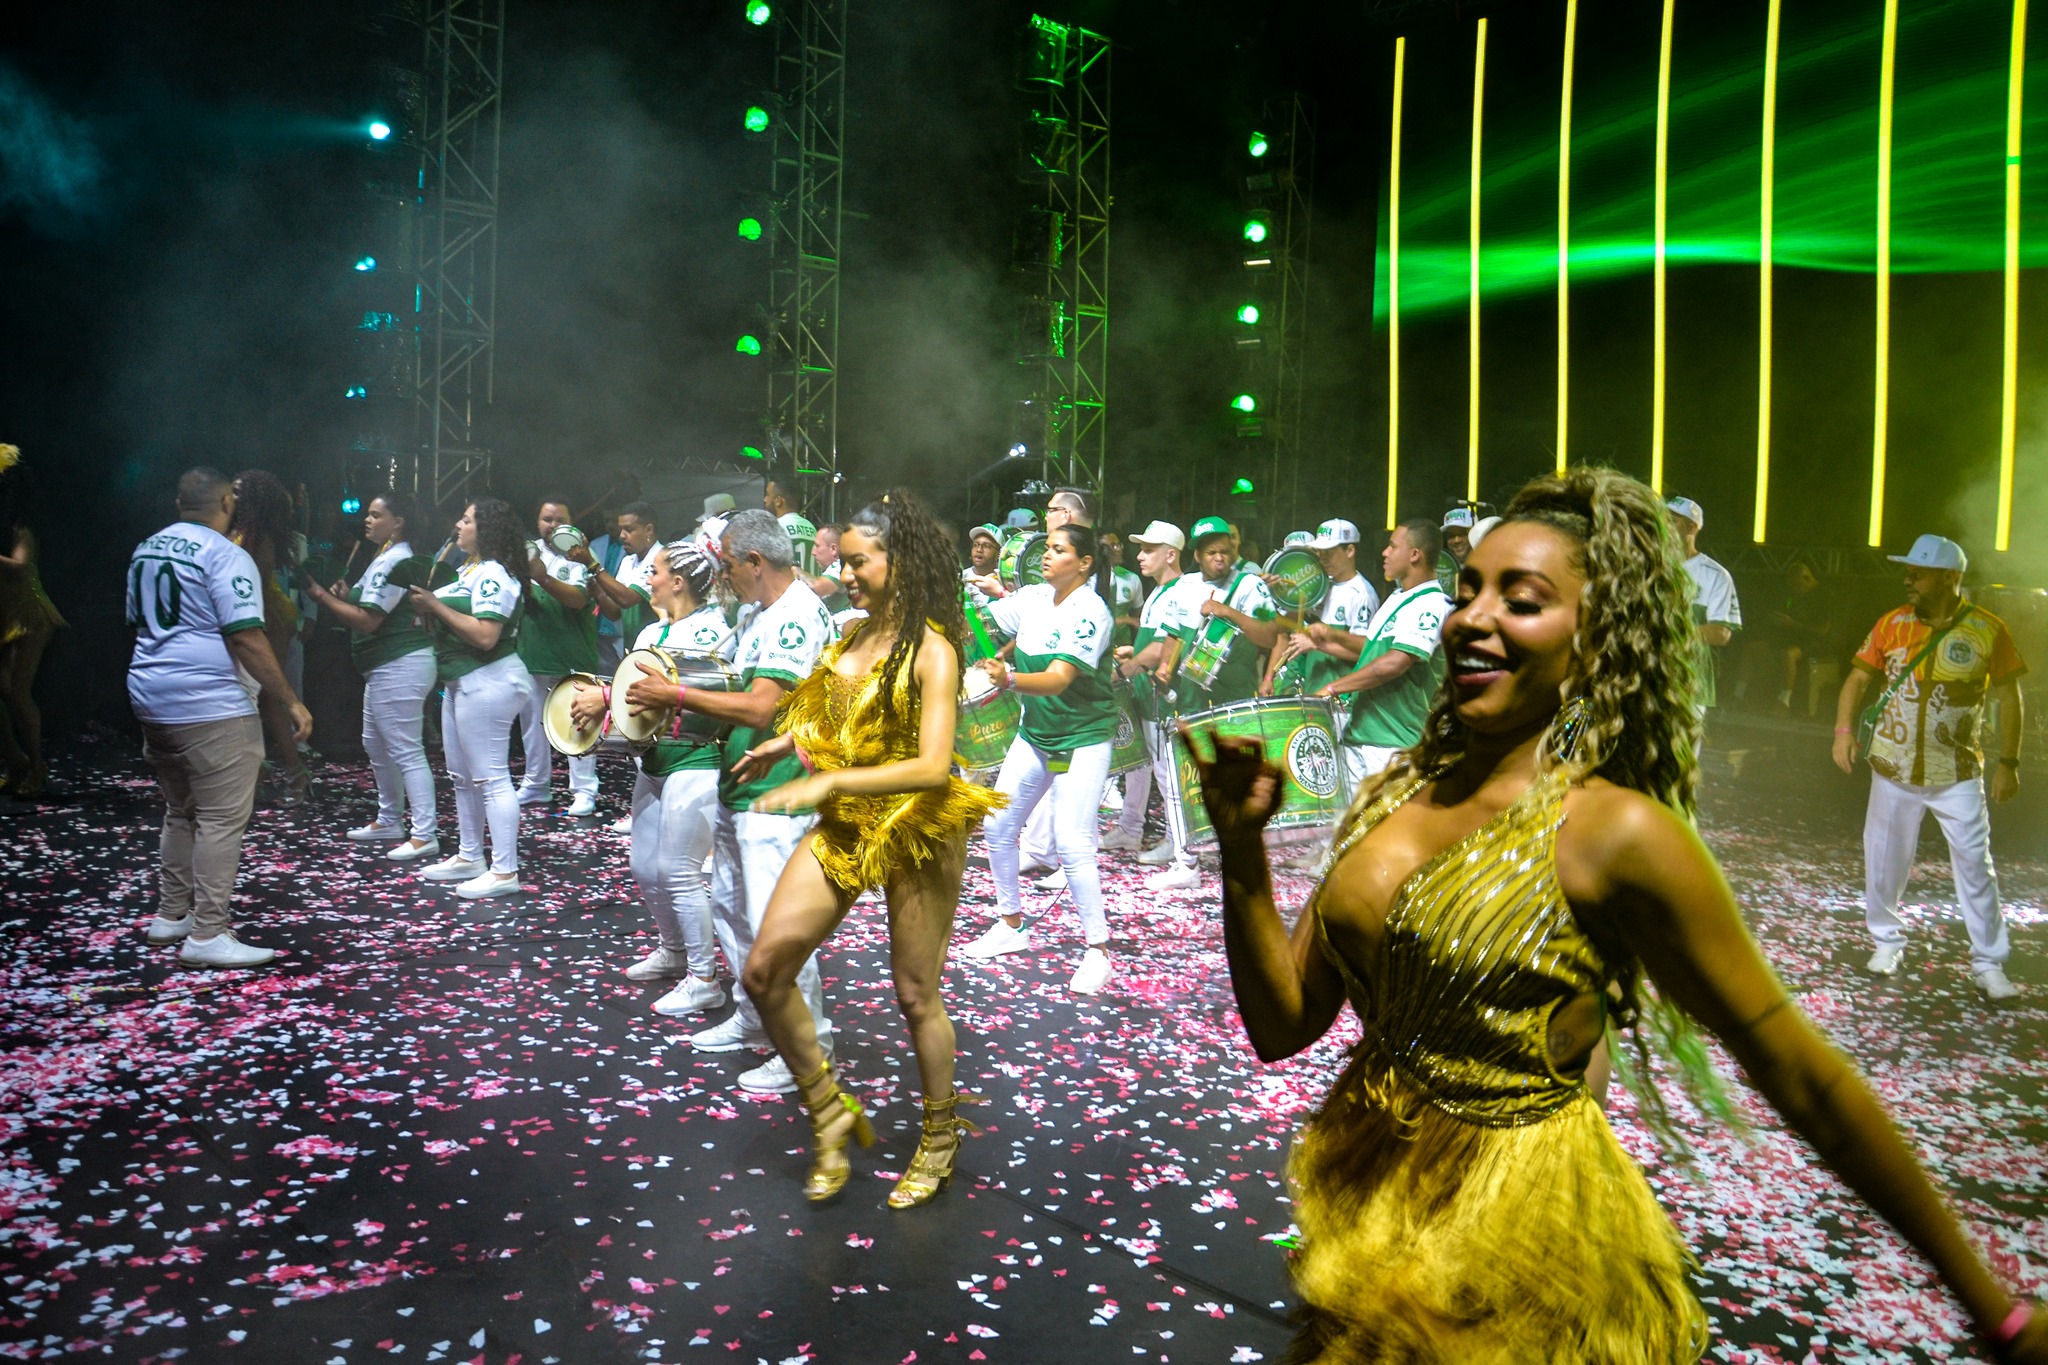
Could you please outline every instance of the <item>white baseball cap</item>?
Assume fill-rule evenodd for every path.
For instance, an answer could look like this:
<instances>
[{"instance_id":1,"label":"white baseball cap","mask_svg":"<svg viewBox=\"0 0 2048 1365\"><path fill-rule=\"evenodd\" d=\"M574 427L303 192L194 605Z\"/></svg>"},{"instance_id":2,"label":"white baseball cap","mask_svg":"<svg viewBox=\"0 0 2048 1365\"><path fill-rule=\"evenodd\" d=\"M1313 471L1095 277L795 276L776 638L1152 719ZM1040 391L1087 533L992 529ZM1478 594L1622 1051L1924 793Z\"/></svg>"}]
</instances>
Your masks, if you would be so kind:
<instances>
[{"instance_id":1,"label":"white baseball cap","mask_svg":"<svg viewBox=\"0 0 2048 1365\"><path fill-rule=\"evenodd\" d=\"M709 494L704 500L702 518L709 518L727 516L736 510L736 500L732 494L725 492Z\"/></svg>"},{"instance_id":2,"label":"white baseball cap","mask_svg":"<svg viewBox=\"0 0 2048 1365\"><path fill-rule=\"evenodd\" d=\"M1311 547L1318 550L1327 550L1342 545L1355 545L1360 543L1359 531L1355 524L1345 519L1331 519L1321 523L1314 538L1310 543Z\"/></svg>"},{"instance_id":3,"label":"white baseball cap","mask_svg":"<svg viewBox=\"0 0 2048 1365\"><path fill-rule=\"evenodd\" d=\"M1697 529L1703 529L1704 523L1703 510L1698 502L1687 497L1675 496L1667 499L1666 506L1668 511L1691 522Z\"/></svg>"},{"instance_id":4,"label":"white baseball cap","mask_svg":"<svg viewBox=\"0 0 2048 1365\"><path fill-rule=\"evenodd\" d=\"M1473 527L1475 520L1474 510L1470 507L1460 505L1447 511L1439 529L1447 530Z\"/></svg>"},{"instance_id":5,"label":"white baseball cap","mask_svg":"<svg viewBox=\"0 0 2048 1365\"><path fill-rule=\"evenodd\" d=\"M1176 526L1155 519L1141 532L1132 537L1133 542L1140 545L1166 545L1179 550L1186 550L1186 539L1184 533Z\"/></svg>"},{"instance_id":6,"label":"white baseball cap","mask_svg":"<svg viewBox=\"0 0 2048 1365\"><path fill-rule=\"evenodd\" d=\"M1311 545L1315 537L1314 533L1303 530L1289 531L1284 539L1282 548Z\"/></svg>"},{"instance_id":7,"label":"white baseball cap","mask_svg":"<svg viewBox=\"0 0 2048 1365\"><path fill-rule=\"evenodd\" d=\"M1469 545L1475 550L1489 533L1501 524L1503 518L1497 515L1479 519L1471 528L1468 538Z\"/></svg>"},{"instance_id":8,"label":"white baseball cap","mask_svg":"<svg viewBox=\"0 0 2048 1365\"><path fill-rule=\"evenodd\" d=\"M1967 569L1967 556L1961 546L1952 540L1937 535L1927 534L1918 537L1907 555L1887 555L1890 561L1903 564L1942 570L1962 571Z\"/></svg>"}]
</instances>

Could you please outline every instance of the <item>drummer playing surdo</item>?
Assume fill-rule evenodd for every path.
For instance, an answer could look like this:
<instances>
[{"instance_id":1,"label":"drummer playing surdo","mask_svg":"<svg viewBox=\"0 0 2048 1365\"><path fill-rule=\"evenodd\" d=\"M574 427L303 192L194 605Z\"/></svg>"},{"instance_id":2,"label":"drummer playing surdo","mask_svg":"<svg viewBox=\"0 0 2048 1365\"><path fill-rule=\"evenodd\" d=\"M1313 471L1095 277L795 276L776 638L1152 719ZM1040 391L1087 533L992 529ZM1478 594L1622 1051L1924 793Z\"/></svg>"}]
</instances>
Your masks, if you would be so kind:
<instances>
[{"instance_id":1,"label":"drummer playing surdo","mask_svg":"<svg viewBox=\"0 0 2048 1365\"><path fill-rule=\"evenodd\" d=\"M791 752L762 772L734 773L750 749L773 738L776 712L783 695L810 673L833 636L832 620L818 597L796 574L794 545L775 517L762 508L736 512L722 531L718 557L742 609L730 649L742 691L727 693L687 689L679 700L691 710L734 725L723 745L714 833L713 926L729 964L746 963L777 879L815 820L814 815L754 811L754 798L805 775L801 760ZM768 1051L772 1046L752 1001L740 993L735 1011L726 1021L691 1036L693 1049L708 1052ZM833 1053L831 1026L825 1015L821 979L815 955L800 970L795 980L828 1059ZM781 1057L775 1056L737 1078L741 1088L758 1093L787 1093L797 1087Z\"/></svg>"},{"instance_id":2,"label":"drummer playing surdo","mask_svg":"<svg viewBox=\"0 0 2048 1365\"><path fill-rule=\"evenodd\" d=\"M1056 855L1082 924L1086 948L1069 986L1075 994L1096 994L1111 974L1108 922L1104 913L1096 858L1097 814L1118 726L1118 706L1111 690L1109 656L1114 623L1102 594L1109 577L1091 528L1069 519L1049 532L1043 561L1044 583L1027 586L992 608L999 623L1016 641L1015 665L988 659L979 665L998 688L1023 694L1021 727L1003 762L995 789L1011 801L988 819L987 840L1000 918L961 953L981 960L1030 947L1030 932L1023 927L1019 887L1020 837L1026 821L1047 795Z\"/></svg>"},{"instance_id":3,"label":"drummer playing surdo","mask_svg":"<svg viewBox=\"0 0 2048 1365\"><path fill-rule=\"evenodd\" d=\"M1401 522L1391 534L1382 558L1385 575L1394 589L1374 614L1359 643L1359 667L1319 689L1318 696L1331 697L1354 694L1352 714L1339 745L1354 788L1386 767L1395 753L1418 742L1426 716L1444 672L1440 628L1451 607L1437 580L1438 527L1428 519Z\"/></svg>"},{"instance_id":4,"label":"drummer playing surdo","mask_svg":"<svg viewBox=\"0 0 2048 1365\"><path fill-rule=\"evenodd\" d=\"M717 822L720 737L670 735L657 738L641 755L631 803L631 870L660 937L658 947L624 971L629 980L681 979L653 1004L653 1011L670 1016L716 1009L727 998L716 972L716 942L704 872ZM650 557L650 602L663 619L643 630L632 647L707 658L719 657L732 635L714 591L722 575L712 552L691 541L676 541ZM644 661L638 661L627 684L626 705L635 714L677 710L678 687ZM599 725L610 705L607 689L583 684L577 690L571 714L581 728Z\"/></svg>"},{"instance_id":5,"label":"drummer playing surdo","mask_svg":"<svg viewBox=\"0 0 2048 1365\"><path fill-rule=\"evenodd\" d=\"M1330 581L1316 614L1318 619L1303 631L1290 632L1274 654L1275 664L1260 695L1295 689L1272 685L1282 666L1299 658L1300 691L1312 694L1344 674L1356 660L1363 643L1361 635L1380 603L1376 588L1357 570L1358 527L1346 519L1331 519L1323 522L1307 546L1315 552Z\"/></svg>"},{"instance_id":6,"label":"drummer playing surdo","mask_svg":"<svg viewBox=\"0 0 2048 1365\"><path fill-rule=\"evenodd\" d=\"M540 500L536 515L537 539L529 545L528 577L533 587L518 638L518 652L531 677L529 697L519 720L526 765L518 795L522 806L544 806L549 803L553 769L553 750L546 741L543 720L546 698L563 676L575 672L595 672L599 666L596 621L590 611L589 568L560 553L549 540L556 531L571 524L571 509L566 497L551 493ZM566 758L572 801L567 813L574 818L594 815L598 781L595 751Z\"/></svg>"},{"instance_id":7,"label":"drummer playing surdo","mask_svg":"<svg viewBox=\"0 0 2048 1365\"><path fill-rule=\"evenodd\" d=\"M1158 785L1167 818L1167 839L1140 854L1141 865L1192 869L1184 812L1176 800L1177 784L1172 736L1161 726L1173 710L1166 700L1172 672L1166 665L1169 641L1178 638L1188 603L1176 589L1184 576L1180 560L1186 539L1179 527L1155 520L1134 537L1141 572L1156 585L1144 605L1132 646L1116 650L1118 672L1137 686L1137 707L1151 762L1149 767L1129 776L1118 830L1101 843L1108 848L1137 847L1142 838L1144 809L1153 785Z\"/></svg>"}]
</instances>

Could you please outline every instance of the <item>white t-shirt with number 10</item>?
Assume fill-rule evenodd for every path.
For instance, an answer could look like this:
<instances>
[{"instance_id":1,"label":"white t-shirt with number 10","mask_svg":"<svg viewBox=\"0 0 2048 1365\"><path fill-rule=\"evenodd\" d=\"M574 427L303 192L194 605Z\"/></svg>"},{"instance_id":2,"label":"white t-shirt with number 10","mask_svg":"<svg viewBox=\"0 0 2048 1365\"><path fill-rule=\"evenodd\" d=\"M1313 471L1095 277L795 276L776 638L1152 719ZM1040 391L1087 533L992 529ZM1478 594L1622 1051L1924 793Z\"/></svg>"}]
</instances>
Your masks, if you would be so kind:
<instances>
[{"instance_id":1,"label":"white t-shirt with number 10","mask_svg":"<svg viewBox=\"0 0 2048 1365\"><path fill-rule=\"evenodd\" d=\"M127 682L132 705L139 720L158 725L196 724L256 714L257 684L235 662L226 642L227 634L264 627L260 574L251 555L218 532L201 524L180 521L144 541L132 555L126 586L126 620L136 636Z\"/></svg>"}]
</instances>

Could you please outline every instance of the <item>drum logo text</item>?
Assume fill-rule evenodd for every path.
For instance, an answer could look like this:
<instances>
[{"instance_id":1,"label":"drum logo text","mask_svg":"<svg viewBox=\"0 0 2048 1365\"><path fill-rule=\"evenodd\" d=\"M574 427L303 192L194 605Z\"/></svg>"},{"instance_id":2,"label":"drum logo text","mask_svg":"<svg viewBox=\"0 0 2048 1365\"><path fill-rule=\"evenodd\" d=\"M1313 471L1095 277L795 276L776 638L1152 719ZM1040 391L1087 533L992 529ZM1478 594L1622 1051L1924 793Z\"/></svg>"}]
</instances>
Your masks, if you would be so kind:
<instances>
[{"instance_id":1,"label":"drum logo text","mask_svg":"<svg viewBox=\"0 0 2048 1365\"><path fill-rule=\"evenodd\" d=\"M1303 790L1320 800L1335 797L1339 787L1338 755L1328 731L1317 725L1302 725L1288 738L1285 754L1287 767Z\"/></svg>"}]
</instances>

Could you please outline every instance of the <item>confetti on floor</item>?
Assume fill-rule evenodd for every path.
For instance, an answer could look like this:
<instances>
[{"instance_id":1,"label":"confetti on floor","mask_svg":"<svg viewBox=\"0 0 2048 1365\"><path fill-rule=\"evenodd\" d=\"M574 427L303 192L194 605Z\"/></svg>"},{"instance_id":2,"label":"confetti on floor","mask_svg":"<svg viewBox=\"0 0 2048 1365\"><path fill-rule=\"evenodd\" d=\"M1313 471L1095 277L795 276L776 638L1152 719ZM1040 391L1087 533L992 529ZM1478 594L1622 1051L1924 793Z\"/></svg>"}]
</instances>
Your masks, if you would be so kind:
<instances>
[{"instance_id":1,"label":"confetti on floor","mask_svg":"<svg viewBox=\"0 0 2048 1365\"><path fill-rule=\"evenodd\" d=\"M732 1085L753 1054L695 1055L685 1040L701 1022L652 1014L661 987L620 975L653 941L625 870L624 763L607 755L598 820L526 814L521 898L467 904L342 838L372 807L362 765L327 764L311 808L260 812L248 837L237 901L243 937L285 950L274 969L208 974L177 969L173 949L145 947L159 811L145 769L120 745L84 743L63 754L68 800L0 813L0 964L0 1359L587 1362L708 1360L853 1362L1278 1360L1287 1347L1289 1210L1280 1173L1290 1135L1339 1067L1352 1023L1288 1064L1261 1066L1242 1039L1228 985L1212 874L1198 895L1150 893L1129 854L1103 858L1118 970L1100 997L1069 995L1080 935L1064 895L1026 891L1039 923L1032 951L983 964L955 959L947 981L975 1123L956 1182L928 1208L894 1213L882 1202L918 1136L915 1067L889 985L880 907L863 900L823 956L841 1064L881 1131L844 1196L822 1207L801 1198L809 1129L795 1096L748 1097ZM2037 1294L2045 1284L2048 1036L2038 975L2048 865L2001 852L2025 1008L1993 1015L1975 1000L1945 861L1931 842L1908 898L1921 934L1898 979L1861 977L1859 813L1775 783L1710 789L1703 824L1773 961L1812 1016L1863 1065L2006 1275ZM1963 1322L1916 1260L1744 1091L1757 1131L1745 1140L1685 1119L1699 1151L1697 1178L1661 1159L1618 1092L1611 1115L1701 1259L1717 1362L1913 1362L1974 1360ZM979 935L992 911L989 873L976 845L954 943Z\"/></svg>"}]
</instances>

